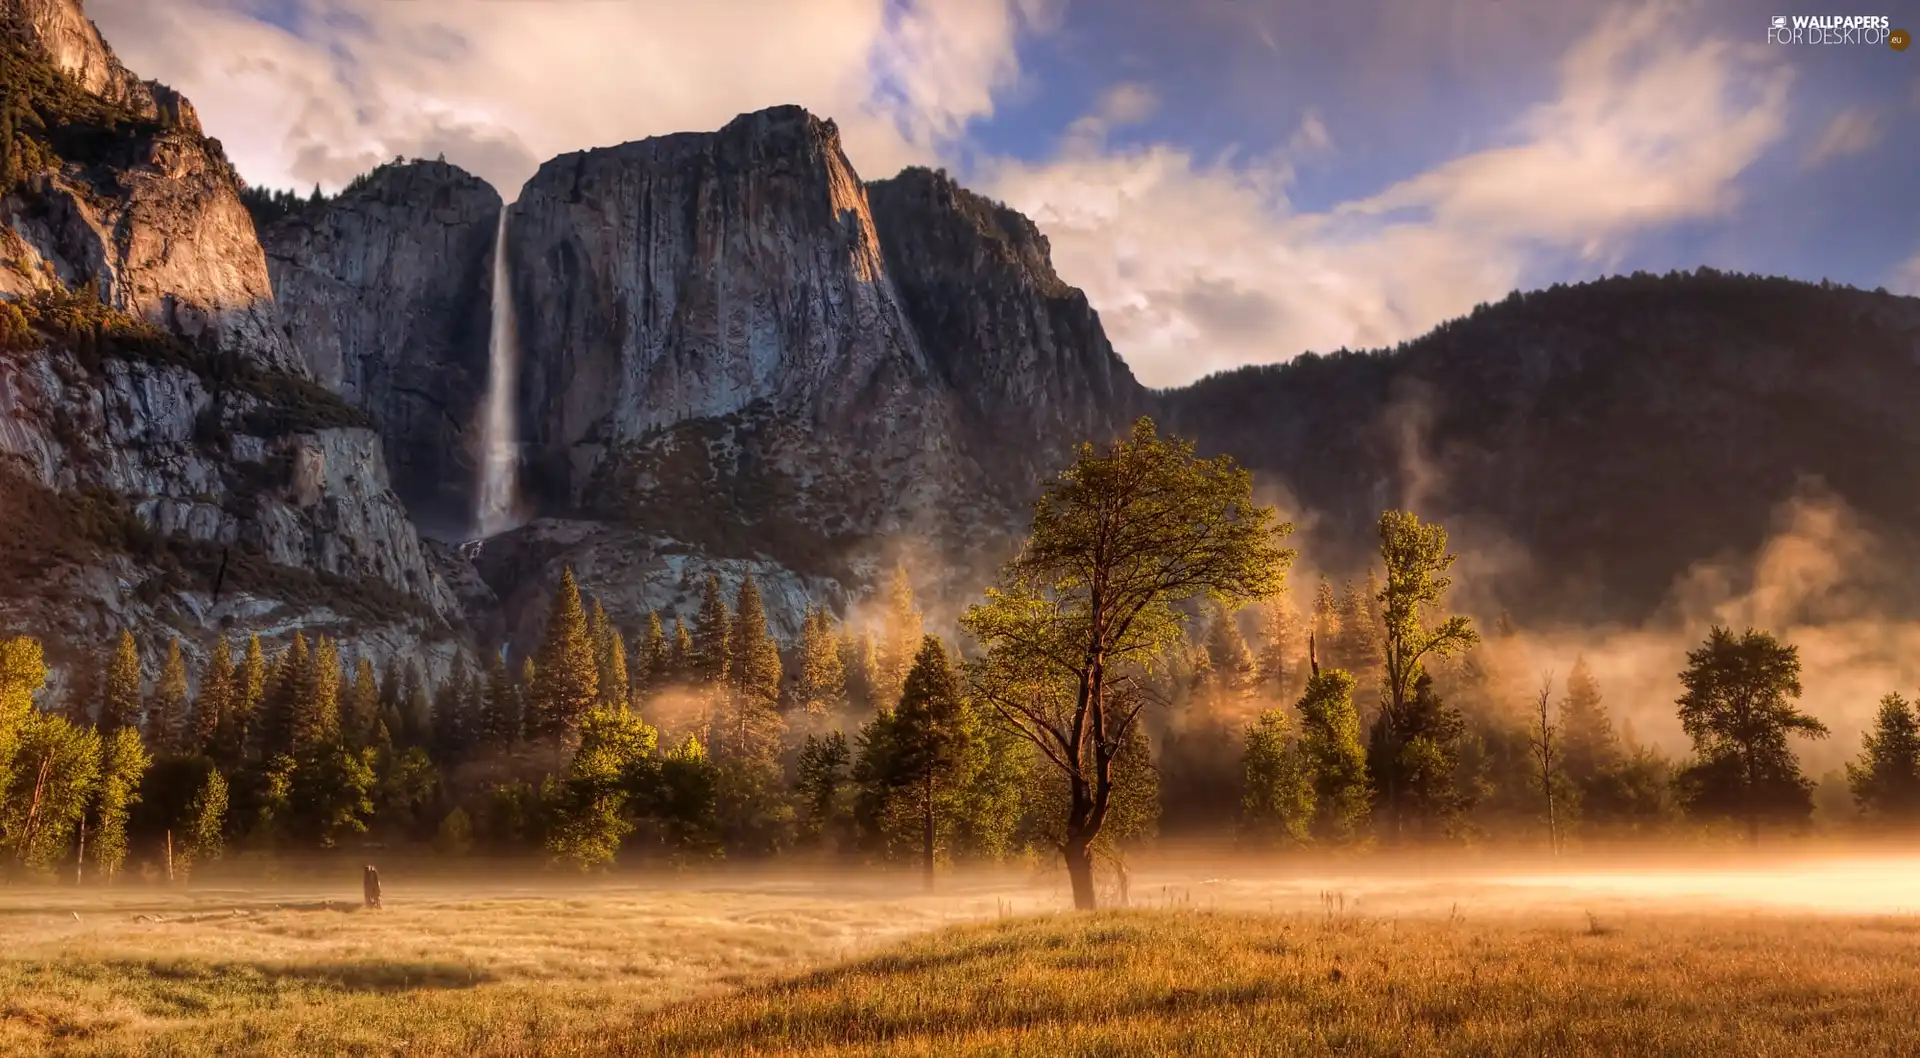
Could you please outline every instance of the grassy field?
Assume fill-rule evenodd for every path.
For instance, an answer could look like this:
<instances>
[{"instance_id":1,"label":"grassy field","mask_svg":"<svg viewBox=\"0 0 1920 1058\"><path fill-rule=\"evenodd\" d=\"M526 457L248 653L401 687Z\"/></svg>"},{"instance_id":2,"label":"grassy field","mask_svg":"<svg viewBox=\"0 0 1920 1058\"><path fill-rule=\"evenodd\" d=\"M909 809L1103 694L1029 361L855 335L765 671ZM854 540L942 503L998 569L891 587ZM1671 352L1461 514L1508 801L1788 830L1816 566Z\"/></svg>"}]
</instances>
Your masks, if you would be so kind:
<instances>
[{"instance_id":1,"label":"grassy field","mask_svg":"<svg viewBox=\"0 0 1920 1058\"><path fill-rule=\"evenodd\" d=\"M1015 878L956 880L930 896L887 878L683 880L670 887L551 888L500 883L389 885L387 910L359 911L346 890L0 889L0 1053L11 1054L1080 1054L1920 1054L1920 920L1899 905L1909 887L1920 906L1920 871L1912 863L1763 872L1296 878L1143 872L1132 889L1134 909L1083 915L1055 913L1065 894Z\"/></svg>"}]
</instances>

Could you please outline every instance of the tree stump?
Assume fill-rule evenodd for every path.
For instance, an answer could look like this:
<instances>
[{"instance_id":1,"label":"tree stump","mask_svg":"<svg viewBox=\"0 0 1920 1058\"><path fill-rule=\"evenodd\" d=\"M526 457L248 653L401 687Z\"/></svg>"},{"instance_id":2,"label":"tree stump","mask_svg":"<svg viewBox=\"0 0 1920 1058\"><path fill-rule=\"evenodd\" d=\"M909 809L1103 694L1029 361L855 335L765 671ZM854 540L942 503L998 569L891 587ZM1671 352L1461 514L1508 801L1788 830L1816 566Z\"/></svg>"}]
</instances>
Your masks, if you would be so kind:
<instances>
[{"instance_id":1,"label":"tree stump","mask_svg":"<svg viewBox=\"0 0 1920 1058\"><path fill-rule=\"evenodd\" d=\"M378 873L374 866L369 865L364 868L363 887L365 906L370 909L381 909L381 886Z\"/></svg>"}]
</instances>

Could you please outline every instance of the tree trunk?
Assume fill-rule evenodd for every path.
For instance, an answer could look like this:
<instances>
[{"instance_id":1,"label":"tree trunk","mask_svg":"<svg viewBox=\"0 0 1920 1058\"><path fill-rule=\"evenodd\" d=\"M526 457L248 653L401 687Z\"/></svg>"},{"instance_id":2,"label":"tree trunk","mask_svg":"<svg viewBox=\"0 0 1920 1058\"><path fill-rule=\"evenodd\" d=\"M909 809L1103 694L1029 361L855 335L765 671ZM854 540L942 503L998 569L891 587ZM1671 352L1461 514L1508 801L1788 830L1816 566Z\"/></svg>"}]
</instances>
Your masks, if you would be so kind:
<instances>
[{"instance_id":1,"label":"tree trunk","mask_svg":"<svg viewBox=\"0 0 1920 1058\"><path fill-rule=\"evenodd\" d=\"M929 891L933 891L935 884L935 820L932 784L929 780L923 792L923 867L925 888Z\"/></svg>"},{"instance_id":2,"label":"tree trunk","mask_svg":"<svg viewBox=\"0 0 1920 1058\"><path fill-rule=\"evenodd\" d=\"M1074 835L1070 833L1063 849L1076 910L1097 910L1097 898L1094 886L1093 861L1087 838Z\"/></svg>"},{"instance_id":3,"label":"tree trunk","mask_svg":"<svg viewBox=\"0 0 1920 1058\"><path fill-rule=\"evenodd\" d=\"M80 819L78 851L76 857L75 878L76 886L83 884L83 873L87 831L86 820L84 816Z\"/></svg>"}]
</instances>

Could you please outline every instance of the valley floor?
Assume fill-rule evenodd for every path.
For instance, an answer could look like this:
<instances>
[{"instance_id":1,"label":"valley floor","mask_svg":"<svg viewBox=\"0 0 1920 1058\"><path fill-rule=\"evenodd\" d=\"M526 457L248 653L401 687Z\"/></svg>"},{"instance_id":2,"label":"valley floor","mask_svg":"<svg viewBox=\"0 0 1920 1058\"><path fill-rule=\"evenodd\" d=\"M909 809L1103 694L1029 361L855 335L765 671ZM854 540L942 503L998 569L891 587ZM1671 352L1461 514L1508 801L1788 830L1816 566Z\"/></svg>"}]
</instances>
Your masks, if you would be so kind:
<instances>
[{"instance_id":1,"label":"valley floor","mask_svg":"<svg viewBox=\"0 0 1920 1058\"><path fill-rule=\"evenodd\" d=\"M570 886L549 879L410 882L389 872L386 910L359 910L356 874L337 886L165 889L0 888L0 1053L13 1054L1260 1054L1920 1054L1920 870L1910 860L1808 864L1760 870L1286 876L1141 870L1132 887L1132 910L1063 915L1061 888L1014 876L949 879L931 896L890 875L682 879L658 886Z\"/></svg>"}]
</instances>

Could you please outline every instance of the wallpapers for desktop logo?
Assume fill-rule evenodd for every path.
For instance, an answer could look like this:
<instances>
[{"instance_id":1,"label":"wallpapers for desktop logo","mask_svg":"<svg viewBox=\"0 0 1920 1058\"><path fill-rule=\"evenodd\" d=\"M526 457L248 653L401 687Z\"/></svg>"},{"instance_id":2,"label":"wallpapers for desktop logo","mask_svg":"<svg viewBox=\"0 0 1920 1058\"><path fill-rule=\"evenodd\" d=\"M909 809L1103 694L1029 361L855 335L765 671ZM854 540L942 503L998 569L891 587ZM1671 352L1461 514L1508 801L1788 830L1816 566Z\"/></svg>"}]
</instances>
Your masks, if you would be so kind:
<instances>
[{"instance_id":1,"label":"wallpapers for desktop logo","mask_svg":"<svg viewBox=\"0 0 1920 1058\"><path fill-rule=\"evenodd\" d=\"M1888 15L1776 15L1771 18L1767 34L1767 42L1782 44L1845 44L1888 45L1897 51L1904 51L1911 39L1907 31L1894 29Z\"/></svg>"}]
</instances>

